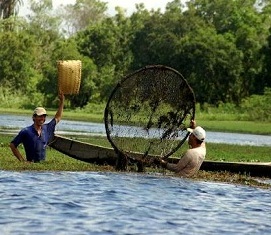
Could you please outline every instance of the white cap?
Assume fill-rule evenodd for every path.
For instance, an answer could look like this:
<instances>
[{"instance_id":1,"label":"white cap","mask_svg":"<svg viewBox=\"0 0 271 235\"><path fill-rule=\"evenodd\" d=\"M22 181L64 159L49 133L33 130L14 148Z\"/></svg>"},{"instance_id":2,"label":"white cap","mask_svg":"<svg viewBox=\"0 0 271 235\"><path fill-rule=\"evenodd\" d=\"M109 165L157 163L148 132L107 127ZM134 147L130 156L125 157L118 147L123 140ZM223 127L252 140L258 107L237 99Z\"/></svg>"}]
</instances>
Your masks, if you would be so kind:
<instances>
[{"instance_id":1,"label":"white cap","mask_svg":"<svg viewBox=\"0 0 271 235\"><path fill-rule=\"evenodd\" d=\"M38 107L34 110L33 115L41 116L44 115L47 115L46 110L42 107Z\"/></svg>"},{"instance_id":2,"label":"white cap","mask_svg":"<svg viewBox=\"0 0 271 235\"><path fill-rule=\"evenodd\" d=\"M188 128L187 127L187 131L191 133L193 133L194 136L199 140L204 141L206 137L206 133L204 129L202 127L198 126L194 129Z\"/></svg>"}]
</instances>

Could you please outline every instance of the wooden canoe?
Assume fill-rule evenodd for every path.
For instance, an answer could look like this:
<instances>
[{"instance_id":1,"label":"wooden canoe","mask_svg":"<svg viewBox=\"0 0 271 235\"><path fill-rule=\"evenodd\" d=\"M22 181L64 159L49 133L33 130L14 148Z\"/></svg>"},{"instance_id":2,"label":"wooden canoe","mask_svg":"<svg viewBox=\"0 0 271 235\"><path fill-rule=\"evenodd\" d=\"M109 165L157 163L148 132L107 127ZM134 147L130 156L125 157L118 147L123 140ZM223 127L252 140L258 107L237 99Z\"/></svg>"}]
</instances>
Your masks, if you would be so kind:
<instances>
[{"instance_id":1,"label":"wooden canoe","mask_svg":"<svg viewBox=\"0 0 271 235\"><path fill-rule=\"evenodd\" d=\"M103 164L115 165L117 160L117 155L113 148L109 148L102 146L96 145L71 139L57 135L55 135L53 139L50 143L49 146L58 151L73 158L90 163ZM152 162L152 159L159 156L147 155L149 156L144 156L143 154L135 152L127 152L126 154L132 159L136 161L140 161L144 159L144 160L148 162Z\"/></svg>"},{"instance_id":2,"label":"wooden canoe","mask_svg":"<svg viewBox=\"0 0 271 235\"><path fill-rule=\"evenodd\" d=\"M266 177L271 178L271 162L260 162L256 163L246 162L229 162L209 161L205 160L201 166L201 170L212 171L228 171L234 173L238 173L247 174L251 176L258 177Z\"/></svg>"},{"instance_id":3,"label":"wooden canoe","mask_svg":"<svg viewBox=\"0 0 271 235\"><path fill-rule=\"evenodd\" d=\"M117 160L117 155L113 148L109 148L97 145L95 145L67 138L55 134L53 141L48 145L58 151L73 158L90 163L93 163L102 165L106 164L114 166ZM237 162L225 162L211 161L205 160L201 166L201 170L212 171L228 171L234 173L238 173L247 174L251 176L260 177L267 177L271 178L271 163L259 163ZM158 156L144 156L143 154L134 152L130 152L126 154L133 160L136 161L140 161L144 160L144 162L153 163L153 159L160 157ZM168 158L168 161L172 163L177 163L179 159L175 158Z\"/></svg>"}]
</instances>

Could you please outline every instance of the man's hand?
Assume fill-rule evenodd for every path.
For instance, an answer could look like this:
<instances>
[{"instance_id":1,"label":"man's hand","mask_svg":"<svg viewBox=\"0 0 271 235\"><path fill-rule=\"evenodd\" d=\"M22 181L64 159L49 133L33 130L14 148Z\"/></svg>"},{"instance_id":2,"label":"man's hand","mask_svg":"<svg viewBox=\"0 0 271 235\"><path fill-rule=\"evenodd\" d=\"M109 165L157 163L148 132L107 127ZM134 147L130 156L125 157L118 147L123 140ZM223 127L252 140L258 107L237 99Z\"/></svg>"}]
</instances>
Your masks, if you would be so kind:
<instances>
[{"instance_id":1,"label":"man's hand","mask_svg":"<svg viewBox=\"0 0 271 235\"><path fill-rule=\"evenodd\" d=\"M161 159L160 161L160 165L164 168L166 168L167 162L165 160Z\"/></svg>"},{"instance_id":2,"label":"man's hand","mask_svg":"<svg viewBox=\"0 0 271 235\"><path fill-rule=\"evenodd\" d=\"M196 121L195 120L191 120L190 124L190 128L193 129L195 129L196 125Z\"/></svg>"},{"instance_id":3,"label":"man's hand","mask_svg":"<svg viewBox=\"0 0 271 235\"><path fill-rule=\"evenodd\" d=\"M162 159L157 157L157 158L154 159L153 162L155 165L160 166L165 168L167 163L167 162Z\"/></svg>"},{"instance_id":4,"label":"man's hand","mask_svg":"<svg viewBox=\"0 0 271 235\"><path fill-rule=\"evenodd\" d=\"M60 103L63 103L65 99L65 97L62 91L60 90L58 94L58 96Z\"/></svg>"}]
</instances>

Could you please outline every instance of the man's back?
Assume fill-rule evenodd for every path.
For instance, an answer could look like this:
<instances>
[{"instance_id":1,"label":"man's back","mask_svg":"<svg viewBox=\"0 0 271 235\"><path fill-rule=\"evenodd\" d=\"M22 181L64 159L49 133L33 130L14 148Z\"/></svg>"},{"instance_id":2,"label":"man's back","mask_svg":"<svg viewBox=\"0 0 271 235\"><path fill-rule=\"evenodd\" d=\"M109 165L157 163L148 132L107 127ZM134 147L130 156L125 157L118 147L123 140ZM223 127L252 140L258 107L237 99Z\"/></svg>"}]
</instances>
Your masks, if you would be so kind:
<instances>
[{"instance_id":1,"label":"man's back","mask_svg":"<svg viewBox=\"0 0 271 235\"><path fill-rule=\"evenodd\" d=\"M166 167L169 170L173 171L180 176L189 177L195 174L199 169L201 165L205 158L206 152L205 144L201 146L196 148L188 149L183 156L179 161L177 164L172 164L168 163Z\"/></svg>"}]
</instances>

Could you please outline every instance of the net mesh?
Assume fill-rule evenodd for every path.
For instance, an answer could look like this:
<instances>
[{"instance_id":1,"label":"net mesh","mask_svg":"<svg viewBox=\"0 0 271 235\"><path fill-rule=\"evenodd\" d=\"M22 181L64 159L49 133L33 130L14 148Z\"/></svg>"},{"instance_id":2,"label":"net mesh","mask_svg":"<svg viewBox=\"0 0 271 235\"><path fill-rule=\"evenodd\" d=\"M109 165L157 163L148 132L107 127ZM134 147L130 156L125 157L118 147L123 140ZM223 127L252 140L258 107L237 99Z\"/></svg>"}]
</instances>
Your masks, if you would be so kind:
<instances>
[{"instance_id":1,"label":"net mesh","mask_svg":"<svg viewBox=\"0 0 271 235\"><path fill-rule=\"evenodd\" d=\"M186 128L189 127L191 119L194 119L195 109L195 99L193 91L181 74L175 70L166 66L156 65L152 65L143 68L123 78L116 86L110 96L105 109L104 116L105 126L108 140L116 151L124 153L129 157L129 152L139 152L144 154L144 156L153 155L157 155L166 158L175 152L184 142L188 135Z\"/></svg>"}]
</instances>

